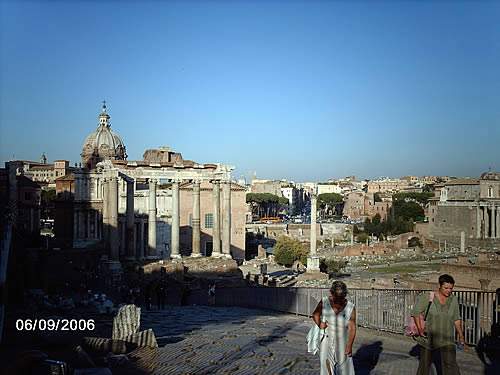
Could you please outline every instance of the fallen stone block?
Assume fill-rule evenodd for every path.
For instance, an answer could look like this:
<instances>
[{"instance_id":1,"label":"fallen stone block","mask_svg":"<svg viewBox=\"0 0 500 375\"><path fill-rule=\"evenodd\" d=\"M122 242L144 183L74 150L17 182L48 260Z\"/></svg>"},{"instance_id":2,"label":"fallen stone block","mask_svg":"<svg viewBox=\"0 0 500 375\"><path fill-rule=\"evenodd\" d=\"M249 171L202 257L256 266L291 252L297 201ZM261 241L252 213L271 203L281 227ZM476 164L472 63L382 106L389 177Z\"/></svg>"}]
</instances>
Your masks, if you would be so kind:
<instances>
[{"instance_id":1,"label":"fallen stone block","mask_svg":"<svg viewBox=\"0 0 500 375\"><path fill-rule=\"evenodd\" d=\"M137 344L130 342L126 342L122 340L116 340L107 338L93 337L83 337L81 343L81 345L84 350L94 355L104 355L110 352L114 354L125 354L137 348Z\"/></svg>"},{"instance_id":2,"label":"fallen stone block","mask_svg":"<svg viewBox=\"0 0 500 375\"><path fill-rule=\"evenodd\" d=\"M123 306L119 309L117 314L113 320L113 325L112 338L122 340L126 337L139 333L140 323L141 308L131 304Z\"/></svg>"},{"instance_id":3,"label":"fallen stone block","mask_svg":"<svg viewBox=\"0 0 500 375\"><path fill-rule=\"evenodd\" d=\"M147 329L149 330L139 332L139 333L134 335L130 335L124 338L124 341L131 343L137 344L138 347L142 347L147 346L153 348L158 348L158 346L156 338L154 333L152 329Z\"/></svg>"}]
</instances>

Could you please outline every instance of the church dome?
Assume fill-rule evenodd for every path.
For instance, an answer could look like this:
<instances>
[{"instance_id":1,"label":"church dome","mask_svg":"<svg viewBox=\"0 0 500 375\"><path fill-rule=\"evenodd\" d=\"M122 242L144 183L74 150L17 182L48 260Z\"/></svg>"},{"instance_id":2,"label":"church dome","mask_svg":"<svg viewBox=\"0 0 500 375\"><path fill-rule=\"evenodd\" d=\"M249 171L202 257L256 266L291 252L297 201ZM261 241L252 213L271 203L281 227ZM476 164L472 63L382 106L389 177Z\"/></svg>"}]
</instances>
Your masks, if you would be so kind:
<instances>
[{"instance_id":1,"label":"church dome","mask_svg":"<svg viewBox=\"0 0 500 375\"><path fill-rule=\"evenodd\" d=\"M81 157L82 157L82 165L86 168L93 169L98 162L105 160L124 160L127 158L125 145L117 133L111 130L111 125L109 121L110 117L106 112L106 106L104 103L103 107L103 111L99 116L98 128L88 136L83 146Z\"/></svg>"}]
</instances>

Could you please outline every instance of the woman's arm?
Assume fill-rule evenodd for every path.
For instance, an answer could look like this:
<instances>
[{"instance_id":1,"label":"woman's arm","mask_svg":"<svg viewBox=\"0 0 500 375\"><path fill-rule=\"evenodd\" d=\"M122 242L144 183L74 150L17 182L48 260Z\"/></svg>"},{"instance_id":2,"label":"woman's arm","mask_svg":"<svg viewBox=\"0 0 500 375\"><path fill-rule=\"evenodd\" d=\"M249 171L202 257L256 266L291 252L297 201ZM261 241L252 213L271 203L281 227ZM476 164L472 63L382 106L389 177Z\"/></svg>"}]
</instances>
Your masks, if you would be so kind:
<instances>
[{"instance_id":1,"label":"woman's arm","mask_svg":"<svg viewBox=\"0 0 500 375\"><path fill-rule=\"evenodd\" d=\"M322 308L322 300L320 300L320 301L315 309L313 313L313 319L317 326L321 329L325 329L327 326L326 322L321 322Z\"/></svg>"},{"instance_id":2,"label":"woman's arm","mask_svg":"<svg viewBox=\"0 0 500 375\"><path fill-rule=\"evenodd\" d=\"M456 320L454 323L456 329L459 335L459 344L461 344L465 345L465 342L462 327L462 321L460 320Z\"/></svg>"},{"instance_id":3,"label":"woman's arm","mask_svg":"<svg viewBox=\"0 0 500 375\"><path fill-rule=\"evenodd\" d=\"M350 317L349 324L349 334L348 343L346 347L345 354L348 356L352 356L352 348L353 344L356 334L356 312L355 307L354 307Z\"/></svg>"}]
</instances>

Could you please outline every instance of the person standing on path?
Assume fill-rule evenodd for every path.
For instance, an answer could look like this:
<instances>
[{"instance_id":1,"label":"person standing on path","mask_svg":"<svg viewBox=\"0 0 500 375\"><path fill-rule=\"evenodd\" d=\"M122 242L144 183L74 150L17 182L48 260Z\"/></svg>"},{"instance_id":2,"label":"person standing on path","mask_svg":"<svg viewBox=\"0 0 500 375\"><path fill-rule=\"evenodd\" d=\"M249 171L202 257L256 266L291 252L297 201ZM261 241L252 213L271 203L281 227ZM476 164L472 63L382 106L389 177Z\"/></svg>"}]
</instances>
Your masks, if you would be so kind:
<instances>
[{"instance_id":1,"label":"person standing on path","mask_svg":"<svg viewBox=\"0 0 500 375\"><path fill-rule=\"evenodd\" d=\"M321 370L320 375L355 375L352 354L352 349L356 333L356 312L354 304L346 299L348 293L346 285L341 281L334 281L330 290L331 296L323 298L318 304L313 313L313 319L320 329L325 329L325 335L320 344L319 354Z\"/></svg>"},{"instance_id":2,"label":"person standing on path","mask_svg":"<svg viewBox=\"0 0 500 375\"><path fill-rule=\"evenodd\" d=\"M432 361L432 351L440 349L443 375L459 375L460 371L456 362L455 328L459 335L459 345L465 345L461 319L459 313L457 296L451 295L455 282L452 276L445 274L440 276L438 280L439 286L437 291L425 293L419 296L412 312L415 323L419 331L419 335L417 339L420 346L420 360L417 375L428 375ZM427 317L425 323L425 330L422 326L420 317L421 313L426 313L428 307ZM430 303L431 293L435 296Z\"/></svg>"},{"instance_id":3,"label":"person standing on path","mask_svg":"<svg viewBox=\"0 0 500 375\"><path fill-rule=\"evenodd\" d=\"M158 310L164 310L165 308L166 288L166 286L162 279L160 280L157 285L156 290L158 306Z\"/></svg>"}]
</instances>

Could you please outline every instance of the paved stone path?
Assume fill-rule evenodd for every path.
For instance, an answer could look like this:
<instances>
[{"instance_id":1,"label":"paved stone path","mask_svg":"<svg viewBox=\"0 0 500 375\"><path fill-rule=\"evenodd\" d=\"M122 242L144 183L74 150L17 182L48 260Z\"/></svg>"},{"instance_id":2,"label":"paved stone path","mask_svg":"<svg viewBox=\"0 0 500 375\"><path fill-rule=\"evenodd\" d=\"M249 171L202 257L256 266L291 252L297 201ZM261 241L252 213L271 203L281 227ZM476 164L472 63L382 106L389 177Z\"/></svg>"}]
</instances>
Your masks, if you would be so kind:
<instances>
[{"instance_id":1,"label":"paved stone path","mask_svg":"<svg viewBox=\"0 0 500 375\"><path fill-rule=\"evenodd\" d=\"M198 374L270 375L285 374L319 374L319 357L307 353L305 337L312 323L311 319L297 316L243 308L233 308L198 306L168 306L166 311L142 312L141 329L153 328L160 347L148 360L155 375ZM359 327L353 351L356 374L415 374L418 366L417 348L412 340L398 335L378 332ZM483 374L485 370L483 364L472 351L457 354L458 361L462 374Z\"/></svg>"}]
</instances>

